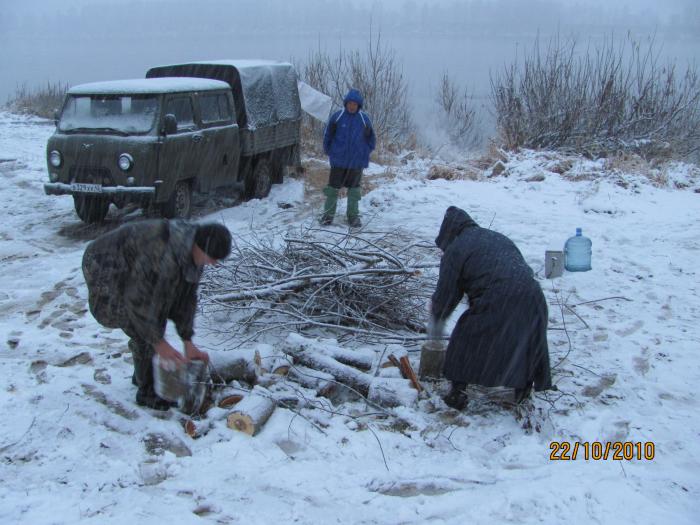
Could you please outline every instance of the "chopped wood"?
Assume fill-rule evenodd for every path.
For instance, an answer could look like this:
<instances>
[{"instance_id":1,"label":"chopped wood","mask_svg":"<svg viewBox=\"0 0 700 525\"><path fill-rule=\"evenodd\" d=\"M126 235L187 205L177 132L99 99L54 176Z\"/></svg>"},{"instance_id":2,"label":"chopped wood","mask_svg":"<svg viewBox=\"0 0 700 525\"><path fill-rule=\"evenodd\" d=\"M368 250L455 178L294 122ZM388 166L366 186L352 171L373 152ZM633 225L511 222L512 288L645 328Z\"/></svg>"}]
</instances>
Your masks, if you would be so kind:
<instances>
[{"instance_id":1,"label":"chopped wood","mask_svg":"<svg viewBox=\"0 0 700 525\"><path fill-rule=\"evenodd\" d=\"M228 415L227 420L227 426L232 429L254 436L260 431L273 412L276 406L276 401L269 396L263 389L256 387L253 391L236 405L235 410Z\"/></svg>"},{"instance_id":2,"label":"chopped wood","mask_svg":"<svg viewBox=\"0 0 700 525\"><path fill-rule=\"evenodd\" d=\"M218 401L217 407L221 408L230 408L240 402L244 397L243 395L233 394L235 395L230 395L225 397Z\"/></svg>"},{"instance_id":3,"label":"chopped wood","mask_svg":"<svg viewBox=\"0 0 700 525\"><path fill-rule=\"evenodd\" d=\"M398 359L392 354L390 354L387 359L391 366L395 366L401 370L403 376L403 372L399 359ZM404 377L406 380L407 378L404 375Z\"/></svg>"},{"instance_id":4,"label":"chopped wood","mask_svg":"<svg viewBox=\"0 0 700 525\"><path fill-rule=\"evenodd\" d=\"M196 422L189 418L181 418L180 422L186 434L193 439L197 439L207 434L211 429L211 422L206 420L199 420Z\"/></svg>"},{"instance_id":5,"label":"chopped wood","mask_svg":"<svg viewBox=\"0 0 700 525\"><path fill-rule=\"evenodd\" d=\"M401 366L400 367L402 374L405 378L409 379L414 388L419 392L423 391L422 385L420 384L407 356L402 356L399 361Z\"/></svg>"},{"instance_id":6,"label":"chopped wood","mask_svg":"<svg viewBox=\"0 0 700 525\"><path fill-rule=\"evenodd\" d=\"M192 420L188 419L184 419L182 422L183 427L185 431L190 437L195 438L196 434L197 434L197 430L196 426Z\"/></svg>"},{"instance_id":7,"label":"chopped wood","mask_svg":"<svg viewBox=\"0 0 700 525\"><path fill-rule=\"evenodd\" d=\"M284 376L288 375L290 370L290 366L288 365L280 365L273 369L272 374L283 376Z\"/></svg>"}]
</instances>

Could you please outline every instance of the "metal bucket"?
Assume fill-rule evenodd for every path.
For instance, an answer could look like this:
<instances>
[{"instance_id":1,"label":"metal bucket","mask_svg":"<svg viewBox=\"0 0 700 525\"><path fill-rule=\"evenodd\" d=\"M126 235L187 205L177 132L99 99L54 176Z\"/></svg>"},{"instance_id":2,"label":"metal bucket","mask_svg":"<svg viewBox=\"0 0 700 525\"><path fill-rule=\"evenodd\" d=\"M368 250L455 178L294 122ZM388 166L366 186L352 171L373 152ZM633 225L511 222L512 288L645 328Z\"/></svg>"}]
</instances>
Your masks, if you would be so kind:
<instances>
[{"instance_id":1,"label":"metal bucket","mask_svg":"<svg viewBox=\"0 0 700 525\"><path fill-rule=\"evenodd\" d=\"M156 354L153 359L154 381L154 390L159 397L178 404L179 409L184 413L191 414L198 412L208 391L211 381L207 364L200 360L191 360L184 366L177 367L172 363L161 359Z\"/></svg>"},{"instance_id":2,"label":"metal bucket","mask_svg":"<svg viewBox=\"0 0 700 525\"><path fill-rule=\"evenodd\" d=\"M564 264L564 252L562 251L547 250L545 253L545 278L549 279L563 276Z\"/></svg>"}]
</instances>

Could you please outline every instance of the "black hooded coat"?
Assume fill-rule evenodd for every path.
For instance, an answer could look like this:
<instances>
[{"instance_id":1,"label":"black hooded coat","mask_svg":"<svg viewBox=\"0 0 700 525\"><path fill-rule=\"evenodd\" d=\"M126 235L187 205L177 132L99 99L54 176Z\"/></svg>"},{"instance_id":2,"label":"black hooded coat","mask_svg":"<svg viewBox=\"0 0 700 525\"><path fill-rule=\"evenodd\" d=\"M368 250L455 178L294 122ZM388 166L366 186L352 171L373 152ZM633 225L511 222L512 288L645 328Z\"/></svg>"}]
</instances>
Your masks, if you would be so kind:
<instances>
[{"instance_id":1,"label":"black hooded coat","mask_svg":"<svg viewBox=\"0 0 700 525\"><path fill-rule=\"evenodd\" d=\"M435 242L444 253L441 260L438 284L432 299L432 314L436 323L441 323L450 315L466 293L470 307L461 315L450 338L444 368L445 377L455 382L488 386L502 386L522 389L534 384L536 391L551 388L551 375L547 339L548 309L543 293L531 269L514 243L504 235L479 226L465 211L453 206L447 210Z\"/></svg>"}]
</instances>

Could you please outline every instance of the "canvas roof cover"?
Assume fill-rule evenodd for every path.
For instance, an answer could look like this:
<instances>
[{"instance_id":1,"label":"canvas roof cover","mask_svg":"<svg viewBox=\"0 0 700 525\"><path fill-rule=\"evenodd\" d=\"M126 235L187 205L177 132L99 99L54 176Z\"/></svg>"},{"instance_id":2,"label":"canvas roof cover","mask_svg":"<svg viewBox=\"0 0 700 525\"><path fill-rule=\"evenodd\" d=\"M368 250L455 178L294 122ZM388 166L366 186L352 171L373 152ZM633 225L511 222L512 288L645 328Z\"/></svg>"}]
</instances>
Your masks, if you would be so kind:
<instances>
[{"instance_id":1,"label":"canvas roof cover","mask_svg":"<svg viewBox=\"0 0 700 525\"><path fill-rule=\"evenodd\" d=\"M232 88L239 126L254 129L275 125L281 122L298 120L301 116L301 109L298 92L296 72L291 64L266 60L215 60L154 67L147 72L147 78L160 77L195 77L222 80L228 83Z\"/></svg>"}]
</instances>

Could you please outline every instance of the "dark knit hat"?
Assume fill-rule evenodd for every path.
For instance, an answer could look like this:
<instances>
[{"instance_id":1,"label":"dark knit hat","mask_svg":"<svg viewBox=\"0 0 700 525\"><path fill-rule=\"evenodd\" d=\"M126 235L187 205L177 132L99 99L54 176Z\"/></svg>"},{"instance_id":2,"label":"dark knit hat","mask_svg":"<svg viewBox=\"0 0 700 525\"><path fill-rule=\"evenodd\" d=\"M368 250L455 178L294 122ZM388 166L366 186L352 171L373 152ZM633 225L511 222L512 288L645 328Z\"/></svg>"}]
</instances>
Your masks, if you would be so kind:
<instances>
[{"instance_id":1,"label":"dark knit hat","mask_svg":"<svg viewBox=\"0 0 700 525\"><path fill-rule=\"evenodd\" d=\"M207 223L198 225L195 237L195 244L210 257L217 260L225 259L230 254L232 241L230 232L224 225L217 223Z\"/></svg>"}]
</instances>

